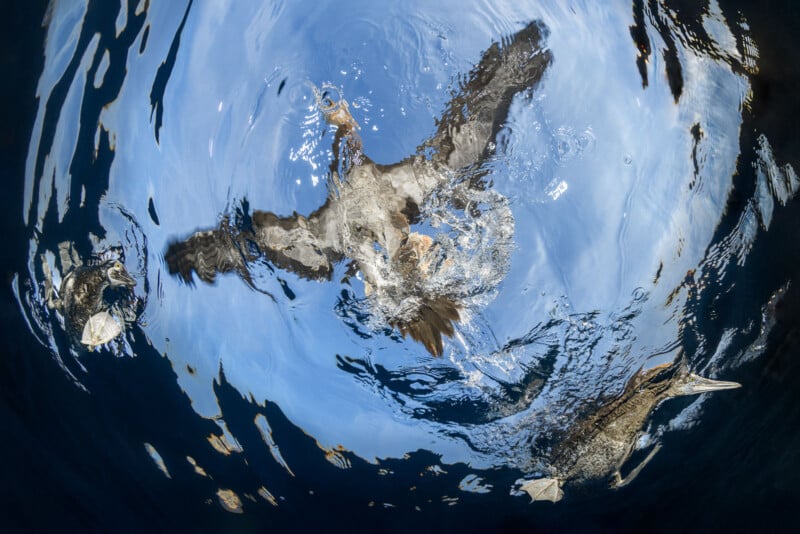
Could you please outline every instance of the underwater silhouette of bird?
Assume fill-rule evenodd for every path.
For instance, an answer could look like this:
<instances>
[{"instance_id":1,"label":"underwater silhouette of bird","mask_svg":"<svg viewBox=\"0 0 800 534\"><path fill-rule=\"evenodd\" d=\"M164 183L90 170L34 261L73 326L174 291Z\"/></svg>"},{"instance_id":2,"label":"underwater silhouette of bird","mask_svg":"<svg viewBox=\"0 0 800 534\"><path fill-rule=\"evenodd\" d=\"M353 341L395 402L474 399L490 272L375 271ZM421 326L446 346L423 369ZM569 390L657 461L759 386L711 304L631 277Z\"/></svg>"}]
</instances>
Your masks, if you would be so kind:
<instances>
[{"instance_id":1,"label":"underwater silhouette of bird","mask_svg":"<svg viewBox=\"0 0 800 534\"><path fill-rule=\"evenodd\" d=\"M446 195L452 204L463 208L469 203L468 189L482 190L488 187L481 164L494 154L496 134L504 125L514 95L537 85L552 59L550 52L542 47L544 27L534 22L499 44L492 44L449 102L433 136L420 146L416 154L392 165L377 164L363 153L357 125L345 101L320 92L318 104L328 123L336 126L328 194L325 204L308 215L279 216L269 211L254 211L242 224L232 224L226 217L217 228L193 233L187 239L169 244L164 256L170 272L191 283L194 271L203 282L213 282L216 274L234 271L250 282L248 263L264 256L274 265L308 279L331 279L334 264L347 258L362 276L366 295L390 311L385 314L388 324L423 344L435 357L443 354L443 336L452 336L462 306L458 289L423 283L448 263L441 250L429 236L411 230L426 199L435 192ZM458 186L450 188L451 178L460 173L471 177ZM508 209L505 223L513 236L513 218Z\"/></svg>"},{"instance_id":2,"label":"underwater silhouette of bird","mask_svg":"<svg viewBox=\"0 0 800 534\"><path fill-rule=\"evenodd\" d=\"M645 458L623 478L621 471L623 465L633 453L644 426L653 411L662 401L672 398L737 388L741 387L739 383L708 379L689 372L683 359L679 358L675 362L664 364L636 374L629 381L621 395L605 403L577 422L555 448L551 458L552 476L524 482L521 487L534 500L559 501L563 496L562 488L565 482L576 484L611 478L611 487L616 488L623 487L631 482L660 449L660 445L656 444Z\"/></svg>"},{"instance_id":3,"label":"underwater silhouette of bird","mask_svg":"<svg viewBox=\"0 0 800 534\"><path fill-rule=\"evenodd\" d=\"M79 264L71 266L71 270L63 277L57 295L52 285L52 278L46 262L42 264L45 271L45 300L48 308L59 312L63 317L67 332L74 341L93 347L108 341L108 337L114 337L121 331L108 313L110 306L105 297L106 290L110 288L125 288L130 291L137 284L130 275L122 262L117 259L109 259L88 265Z\"/></svg>"}]
</instances>

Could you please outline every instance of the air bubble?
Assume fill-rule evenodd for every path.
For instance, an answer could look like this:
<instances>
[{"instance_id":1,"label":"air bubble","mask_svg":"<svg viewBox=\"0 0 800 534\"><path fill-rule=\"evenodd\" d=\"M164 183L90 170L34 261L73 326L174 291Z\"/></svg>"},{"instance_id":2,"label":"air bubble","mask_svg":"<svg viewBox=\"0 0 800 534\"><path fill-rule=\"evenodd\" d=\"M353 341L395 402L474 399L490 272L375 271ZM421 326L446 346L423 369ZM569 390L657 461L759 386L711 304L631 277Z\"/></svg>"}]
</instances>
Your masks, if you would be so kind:
<instances>
[{"instance_id":1,"label":"air bubble","mask_svg":"<svg viewBox=\"0 0 800 534\"><path fill-rule=\"evenodd\" d=\"M570 127L560 127L553 133L550 148L554 159L559 165L563 165L587 152L591 152L594 147L596 139L592 131L588 129L576 135ZM534 125L535 130L540 127L538 123Z\"/></svg>"},{"instance_id":2,"label":"air bubble","mask_svg":"<svg viewBox=\"0 0 800 534\"><path fill-rule=\"evenodd\" d=\"M579 149L577 137L568 129L564 128L559 128L553 135L551 142L551 151L556 162L560 164L564 164L575 158L579 154Z\"/></svg>"},{"instance_id":3,"label":"air bubble","mask_svg":"<svg viewBox=\"0 0 800 534\"><path fill-rule=\"evenodd\" d=\"M578 145L580 152L591 152L594 148L596 142L596 138L591 130L588 129L583 132L577 136Z\"/></svg>"}]
</instances>

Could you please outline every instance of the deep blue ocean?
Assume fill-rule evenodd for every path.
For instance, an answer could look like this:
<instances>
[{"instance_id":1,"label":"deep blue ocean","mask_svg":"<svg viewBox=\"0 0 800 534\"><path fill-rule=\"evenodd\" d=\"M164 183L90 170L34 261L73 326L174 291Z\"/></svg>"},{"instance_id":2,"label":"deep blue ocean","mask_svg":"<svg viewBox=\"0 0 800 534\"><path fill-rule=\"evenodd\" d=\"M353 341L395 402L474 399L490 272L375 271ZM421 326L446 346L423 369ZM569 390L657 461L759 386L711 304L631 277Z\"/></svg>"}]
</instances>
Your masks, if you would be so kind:
<instances>
[{"instance_id":1,"label":"deep blue ocean","mask_svg":"<svg viewBox=\"0 0 800 534\"><path fill-rule=\"evenodd\" d=\"M800 495L800 72L800 5L792 1L681 0L477 2L281 2L54 0L9 3L2 16L0 163L2 186L0 409L0 532L266 532L275 531L462 532L794 531ZM248 260L246 273L221 273L213 283L186 282L169 272L167 249L192 233L232 222L245 230L256 210L308 215L336 195L334 132L320 111L319 87L347 101L366 155L383 166L430 155L421 146L478 99L469 74L492 49L509 47L531 22L538 24L541 79L516 92L479 166L481 188L469 192L474 211L447 202L447 186L425 202L411 228L450 254L424 287L456 287L461 315L439 356L400 332L363 267L338 258L328 279L314 280L268 256ZM629 486L567 484L561 502L532 502L520 486L547 473L565 434L622 392L637 372L678 360L700 375L741 383L740 389L664 401L638 432L628 471L655 445L661 449ZM56 285L67 274L66 247L87 263L111 256L124 263L137 285L114 312L126 311L119 337L91 352L70 336L63 316L46 306L45 277L52 270Z\"/></svg>"}]
</instances>

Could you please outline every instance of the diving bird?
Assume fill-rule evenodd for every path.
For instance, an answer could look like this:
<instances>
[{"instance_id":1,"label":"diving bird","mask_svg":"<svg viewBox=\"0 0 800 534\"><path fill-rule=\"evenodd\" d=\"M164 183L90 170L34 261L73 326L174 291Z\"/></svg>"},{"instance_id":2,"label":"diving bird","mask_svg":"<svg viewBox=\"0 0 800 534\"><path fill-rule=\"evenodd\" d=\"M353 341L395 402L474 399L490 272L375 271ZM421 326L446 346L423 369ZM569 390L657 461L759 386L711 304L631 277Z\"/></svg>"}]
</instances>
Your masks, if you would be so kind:
<instances>
[{"instance_id":1,"label":"diving bird","mask_svg":"<svg viewBox=\"0 0 800 534\"><path fill-rule=\"evenodd\" d=\"M680 360L658 366L633 376L620 396L604 404L576 424L556 447L551 459L552 477L525 481L520 487L535 500L547 500L556 502L563 497L562 488L565 482L577 484L610 478L612 488L623 487L631 482L660 449L660 445L656 445L644 459L623 478L620 469L632 454L646 422L655 408L665 399L730 389L739 388L739 383L704 378L688 371L684 363Z\"/></svg>"},{"instance_id":2,"label":"diving bird","mask_svg":"<svg viewBox=\"0 0 800 534\"><path fill-rule=\"evenodd\" d=\"M52 277L46 260L42 262L45 275L45 294L46 304L49 309L58 311L63 317L67 332L74 341L93 347L108 341L120 333L120 329L115 327L109 320L113 321L108 313L110 305L106 298L106 290L110 288L124 288L130 291L136 284L122 263L114 258L88 265L77 264L63 277L57 295L52 284Z\"/></svg>"},{"instance_id":3,"label":"diving bird","mask_svg":"<svg viewBox=\"0 0 800 534\"><path fill-rule=\"evenodd\" d=\"M495 247L512 246L513 218L506 198L490 189L489 170L482 164L495 153L495 140L506 119L512 100L517 93L536 87L552 60L550 52L542 47L544 28L537 23L532 23L500 44L493 43L454 93L437 125L436 132L418 148L417 153L393 165L376 164L363 152L357 124L345 99L331 97L332 90L318 92L318 105L328 123L336 127L327 201L311 214L280 216L268 211L255 211L243 223L233 225L227 217L215 228L197 232L183 240L169 244L164 255L169 271L191 284L194 271L203 282L212 283L217 273L235 272L251 283L248 263L264 256L273 264L307 279L330 280L334 263L348 259L363 281L365 294L388 324L423 344L434 357L443 354L443 336L452 336L468 290L451 281L463 275L464 269L442 243L410 228L419 221L421 208L434 195L442 196L454 208L481 214L475 199L489 204L497 222L491 236ZM506 258L497 250L481 260L499 264ZM447 281L439 274L446 271L456 273Z\"/></svg>"}]
</instances>

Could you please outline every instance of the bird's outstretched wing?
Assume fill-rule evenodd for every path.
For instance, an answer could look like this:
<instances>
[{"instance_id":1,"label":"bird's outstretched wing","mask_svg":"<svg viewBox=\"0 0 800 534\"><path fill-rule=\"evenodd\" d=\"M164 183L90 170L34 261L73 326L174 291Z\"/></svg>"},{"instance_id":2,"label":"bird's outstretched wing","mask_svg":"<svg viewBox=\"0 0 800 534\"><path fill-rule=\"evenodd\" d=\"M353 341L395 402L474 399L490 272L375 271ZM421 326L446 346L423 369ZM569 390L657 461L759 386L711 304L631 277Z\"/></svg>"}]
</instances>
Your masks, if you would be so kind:
<instances>
[{"instance_id":1,"label":"bird's outstretched wing","mask_svg":"<svg viewBox=\"0 0 800 534\"><path fill-rule=\"evenodd\" d=\"M185 282L192 282L193 272L204 282L213 283L217 273L236 272L252 285L247 263L263 256L280 268L288 270L308 279L329 279L333 271L332 261L338 257L315 233L314 223L302 216L295 214L289 217L280 217L271 212L255 211L251 216L244 217L247 223L232 227L226 219L215 229L196 232L183 241L173 242L168 246L165 257L170 274L178 274Z\"/></svg>"},{"instance_id":2,"label":"bird's outstretched wing","mask_svg":"<svg viewBox=\"0 0 800 534\"><path fill-rule=\"evenodd\" d=\"M469 74L466 80L454 94L437 125L437 132L421 146L420 150L433 149L434 161L448 168L455 170L483 162L493 151L493 142L506 119L514 95L527 89L535 87L552 61L552 54L542 46L544 28L534 21L502 44L494 43L484 53L479 63Z\"/></svg>"},{"instance_id":3,"label":"bird's outstretched wing","mask_svg":"<svg viewBox=\"0 0 800 534\"><path fill-rule=\"evenodd\" d=\"M170 274L178 274L185 282L193 282L193 272L197 273L198 278L207 283L213 283L217 273L223 273L235 271L245 277L249 278L246 268L246 257L240 242L233 233L227 223L223 222L220 227L210 230L196 232L183 241L174 242L169 245L165 254L165 258Z\"/></svg>"},{"instance_id":4,"label":"bird's outstretched wing","mask_svg":"<svg viewBox=\"0 0 800 534\"><path fill-rule=\"evenodd\" d=\"M323 231L319 228L319 219L326 219L324 213L327 209L327 203L307 218L296 213L289 217L279 217L271 212L255 211L252 217L253 238L262 253L276 266L293 272L302 277L309 279L330 279L333 271L333 262L338 261L342 256L336 251L337 245L336 239L327 235L336 233L336 227Z\"/></svg>"}]
</instances>

